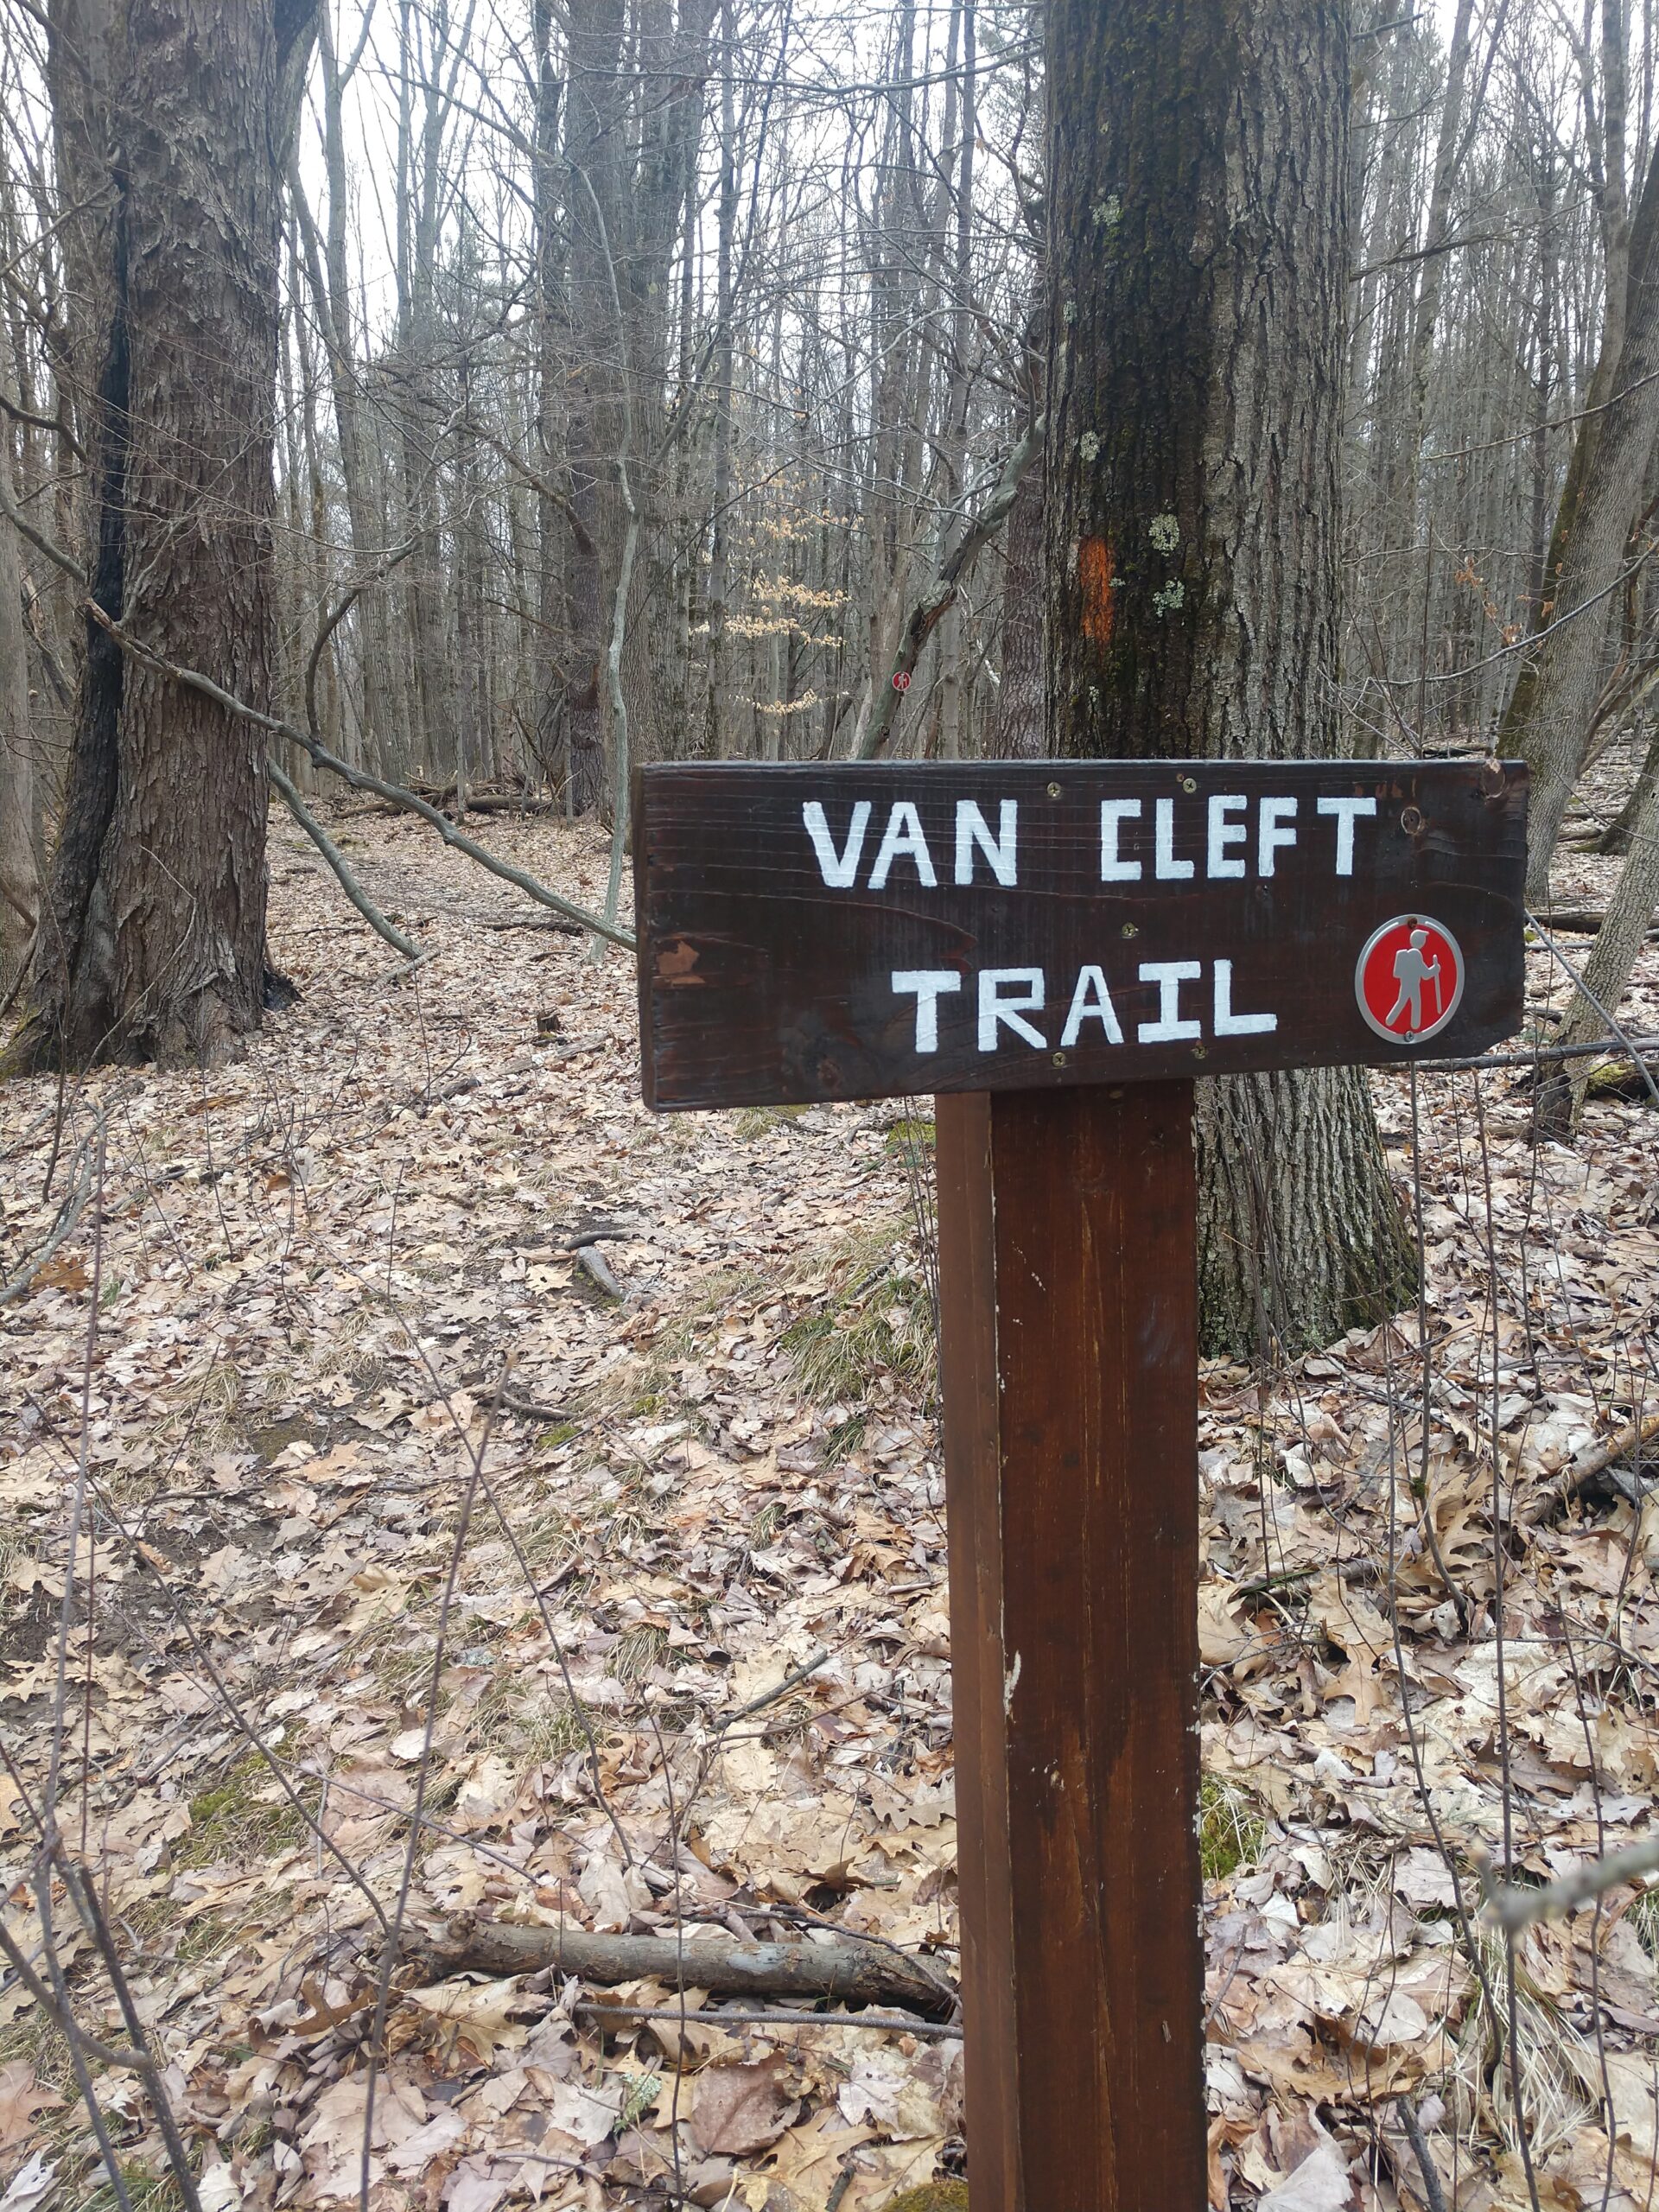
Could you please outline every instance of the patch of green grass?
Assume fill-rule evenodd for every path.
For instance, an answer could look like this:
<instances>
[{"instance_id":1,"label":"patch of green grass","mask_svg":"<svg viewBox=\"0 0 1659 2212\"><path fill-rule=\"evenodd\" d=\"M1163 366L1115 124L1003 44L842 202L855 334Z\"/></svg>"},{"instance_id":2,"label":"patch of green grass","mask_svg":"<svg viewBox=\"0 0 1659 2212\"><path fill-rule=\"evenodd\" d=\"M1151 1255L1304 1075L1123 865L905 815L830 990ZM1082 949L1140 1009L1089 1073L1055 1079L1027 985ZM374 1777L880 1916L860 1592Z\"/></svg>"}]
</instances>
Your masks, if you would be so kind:
<instances>
[{"instance_id":1,"label":"patch of green grass","mask_svg":"<svg viewBox=\"0 0 1659 2212\"><path fill-rule=\"evenodd\" d=\"M1659 1890L1652 1889L1644 1891L1630 1909L1627 1916L1630 1928L1643 1948L1650 1957L1659 1958Z\"/></svg>"},{"instance_id":2,"label":"patch of green grass","mask_svg":"<svg viewBox=\"0 0 1659 2212\"><path fill-rule=\"evenodd\" d=\"M894 1121L884 1136L884 1149L891 1154L910 1149L932 1150L936 1141L936 1123L931 1118L912 1117Z\"/></svg>"},{"instance_id":3,"label":"patch of green grass","mask_svg":"<svg viewBox=\"0 0 1659 2212\"><path fill-rule=\"evenodd\" d=\"M223 1783L190 1799L191 1829L174 1847L175 1862L185 1868L215 1864L226 1859L264 1860L295 1846L303 1825L262 1759L251 1752L230 1770Z\"/></svg>"},{"instance_id":4,"label":"patch of green grass","mask_svg":"<svg viewBox=\"0 0 1659 2212\"><path fill-rule=\"evenodd\" d=\"M388 1643L372 1653L370 1661L378 1681L387 1693L406 1703L417 1697L423 1704L430 1685L433 1663L432 1648L422 1640L410 1641L405 1629L402 1642Z\"/></svg>"},{"instance_id":5,"label":"patch of green grass","mask_svg":"<svg viewBox=\"0 0 1659 2212\"><path fill-rule=\"evenodd\" d=\"M1198 1831L1202 1871L1205 1880L1221 1880L1256 1860L1266 1840L1267 1824L1251 1796L1237 1782L1206 1774L1201 1783Z\"/></svg>"},{"instance_id":6,"label":"patch of green grass","mask_svg":"<svg viewBox=\"0 0 1659 2212\"><path fill-rule=\"evenodd\" d=\"M573 1421L556 1424L541 1433L536 1440L534 1448L537 1452L550 1452L557 1449L577 1434L580 1424Z\"/></svg>"},{"instance_id":7,"label":"patch of green grass","mask_svg":"<svg viewBox=\"0 0 1659 2212\"><path fill-rule=\"evenodd\" d=\"M834 1268L834 1287L783 1331L780 1339L805 1394L820 1402L859 1405L875 1380L886 1374L921 1389L931 1385L935 1364L932 1313L925 1280L891 1227L852 1237Z\"/></svg>"},{"instance_id":8,"label":"patch of green grass","mask_svg":"<svg viewBox=\"0 0 1659 2212\"><path fill-rule=\"evenodd\" d=\"M753 1525L750 1541L753 1548L763 1548L770 1544L782 1518L783 1510L780 1501L772 1499L760 1510Z\"/></svg>"},{"instance_id":9,"label":"patch of green grass","mask_svg":"<svg viewBox=\"0 0 1659 2212\"><path fill-rule=\"evenodd\" d=\"M622 1634L610 1653L608 1670L614 1679L628 1686L642 1681L662 1661L667 1649L667 1631L654 1625L645 1624Z\"/></svg>"},{"instance_id":10,"label":"patch of green grass","mask_svg":"<svg viewBox=\"0 0 1659 2212\"><path fill-rule=\"evenodd\" d=\"M807 1110L805 1105L749 1108L738 1113L734 1123L734 1133L741 1138L751 1141L770 1133L785 1121L795 1119Z\"/></svg>"},{"instance_id":11,"label":"patch of green grass","mask_svg":"<svg viewBox=\"0 0 1659 2212\"><path fill-rule=\"evenodd\" d=\"M122 2177L133 2212L182 2212L183 2198L171 2175L157 2177L136 2163L122 2162ZM81 2212L117 2212L119 2200L101 2164L96 2170L102 2178L91 2195L80 2200Z\"/></svg>"}]
</instances>

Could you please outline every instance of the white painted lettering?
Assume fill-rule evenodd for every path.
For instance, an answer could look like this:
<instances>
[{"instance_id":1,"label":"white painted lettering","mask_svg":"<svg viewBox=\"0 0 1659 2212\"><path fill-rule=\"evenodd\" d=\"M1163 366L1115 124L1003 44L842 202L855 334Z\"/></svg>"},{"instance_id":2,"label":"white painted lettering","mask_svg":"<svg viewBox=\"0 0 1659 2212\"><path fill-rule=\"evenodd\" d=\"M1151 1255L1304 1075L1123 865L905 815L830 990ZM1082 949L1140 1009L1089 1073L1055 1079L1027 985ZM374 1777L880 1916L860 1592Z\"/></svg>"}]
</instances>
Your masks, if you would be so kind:
<instances>
[{"instance_id":1,"label":"white painted lettering","mask_svg":"<svg viewBox=\"0 0 1659 2212\"><path fill-rule=\"evenodd\" d=\"M1144 963L1138 969L1141 981L1156 982L1160 992L1160 1009L1157 1020L1138 1025L1137 1039L1141 1043L1195 1039L1202 1035L1201 1023L1179 1018L1179 989L1182 982L1199 980L1203 964L1196 961Z\"/></svg>"},{"instance_id":2,"label":"white painted lettering","mask_svg":"<svg viewBox=\"0 0 1659 2212\"><path fill-rule=\"evenodd\" d=\"M1262 878L1272 878L1275 873L1275 850L1295 846L1297 840L1296 830L1285 825L1294 822L1299 803L1294 796L1271 796L1261 800L1258 823L1258 873Z\"/></svg>"},{"instance_id":3,"label":"white painted lettering","mask_svg":"<svg viewBox=\"0 0 1659 2212\"><path fill-rule=\"evenodd\" d=\"M1269 1012L1236 1015L1232 1007L1232 961L1217 959L1214 964L1214 1005L1213 1033L1217 1037L1269 1034L1277 1031L1277 1015Z\"/></svg>"},{"instance_id":4,"label":"white painted lettering","mask_svg":"<svg viewBox=\"0 0 1659 2212\"><path fill-rule=\"evenodd\" d=\"M1248 807L1248 798L1242 795L1211 794L1208 804L1207 874L1210 878L1243 878L1247 871L1243 859L1227 858L1227 848L1245 843L1248 836L1247 826L1243 821L1234 822L1228 818L1230 812L1244 813Z\"/></svg>"},{"instance_id":5,"label":"white painted lettering","mask_svg":"<svg viewBox=\"0 0 1659 2212\"><path fill-rule=\"evenodd\" d=\"M1122 860L1119 851L1120 828L1122 820L1140 817L1142 809L1139 799L1108 799L1101 804L1101 861L1100 874L1102 881L1129 881L1141 880L1142 870L1141 862Z\"/></svg>"},{"instance_id":6,"label":"white painted lettering","mask_svg":"<svg viewBox=\"0 0 1659 2212\"><path fill-rule=\"evenodd\" d=\"M1190 861L1178 861L1173 857L1173 841L1174 804L1171 798L1160 798L1155 803L1155 875L1161 880L1181 880L1192 878L1195 865Z\"/></svg>"},{"instance_id":7,"label":"white painted lettering","mask_svg":"<svg viewBox=\"0 0 1659 2212\"><path fill-rule=\"evenodd\" d=\"M915 995L917 1000L915 1050L919 1053L931 1053L938 1050L938 1001L940 995L961 990L962 977L951 970L893 971L891 982L894 995Z\"/></svg>"},{"instance_id":8,"label":"white painted lettering","mask_svg":"<svg viewBox=\"0 0 1659 2212\"><path fill-rule=\"evenodd\" d=\"M893 861L906 856L912 861L922 885L936 888L937 878L916 806L908 801L893 804L868 887L877 891L886 887Z\"/></svg>"},{"instance_id":9,"label":"white painted lettering","mask_svg":"<svg viewBox=\"0 0 1659 2212\"><path fill-rule=\"evenodd\" d=\"M957 802L956 828L955 880L957 885L969 885L973 880L975 846L984 855L998 883L1012 887L1017 883L1016 847L1017 802L1007 798L999 803L999 836L994 839L978 804L966 799Z\"/></svg>"},{"instance_id":10,"label":"white painted lettering","mask_svg":"<svg viewBox=\"0 0 1659 2212\"><path fill-rule=\"evenodd\" d=\"M859 801L853 809L844 849L837 852L830 833L823 804L812 800L803 804L803 820L812 842L824 883L828 887L853 887L872 810L870 801Z\"/></svg>"},{"instance_id":11,"label":"white painted lettering","mask_svg":"<svg viewBox=\"0 0 1659 2212\"><path fill-rule=\"evenodd\" d=\"M1320 797L1316 806L1320 816L1334 816L1338 822L1335 871L1338 876L1351 876L1353 870L1356 818L1376 816L1377 804L1375 796L1361 797Z\"/></svg>"},{"instance_id":12,"label":"white painted lettering","mask_svg":"<svg viewBox=\"0 0 1659 2212\"><path fill-rule=\"evenodd\" d=\"M1005 1026L1026 1042L1040 1049L1046 1046L1046 1039L1033 1026L1020 1018L1024 1013L1044 1009L1044 971L1037 967L981 970L978 980L978 1048L982 1053L996 1050L998 1026ZM1004 996L1004 986L1012 986L1020 995Z\"/></svg>"},{"instance_id":13,"label":"white painted lettering","mask_svg":"<svg viewBox=\"0 0 1659 2212\"><path fill-rule=\"evenodd\" d=\"M1092 964L1081 968L1060 1040L1062 1046L1069 1049L1078 1043L1083 1022L1089 1018L1098 1019L1109 1043L1123 1044L1123 1034L1101 969Z\"/></svg>"}]
</instances>

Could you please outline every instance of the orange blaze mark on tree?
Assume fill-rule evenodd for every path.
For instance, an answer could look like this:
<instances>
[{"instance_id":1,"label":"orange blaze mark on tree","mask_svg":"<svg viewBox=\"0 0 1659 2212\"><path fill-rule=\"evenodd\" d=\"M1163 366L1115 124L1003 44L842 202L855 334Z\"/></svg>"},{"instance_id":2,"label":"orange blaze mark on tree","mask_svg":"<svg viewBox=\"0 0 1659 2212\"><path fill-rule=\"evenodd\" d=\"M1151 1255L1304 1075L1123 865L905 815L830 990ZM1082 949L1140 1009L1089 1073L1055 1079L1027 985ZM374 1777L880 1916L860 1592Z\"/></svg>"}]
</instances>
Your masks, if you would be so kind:
<instances>
[{"instance_id":1,"label":"orange blaze mark on tree","mask_svg":"<svg viewBox=\"0 0 1659 2212\"><path fill-rule=\"evenodd\" d=\"M1078 571L1082 598L1082 627L1084 639L1101 648L1110 645L1115 626L1114 579L1115 558L1111 546L1102 537L1084 537L1078 546Z\"/></svg>"}]
</instances>

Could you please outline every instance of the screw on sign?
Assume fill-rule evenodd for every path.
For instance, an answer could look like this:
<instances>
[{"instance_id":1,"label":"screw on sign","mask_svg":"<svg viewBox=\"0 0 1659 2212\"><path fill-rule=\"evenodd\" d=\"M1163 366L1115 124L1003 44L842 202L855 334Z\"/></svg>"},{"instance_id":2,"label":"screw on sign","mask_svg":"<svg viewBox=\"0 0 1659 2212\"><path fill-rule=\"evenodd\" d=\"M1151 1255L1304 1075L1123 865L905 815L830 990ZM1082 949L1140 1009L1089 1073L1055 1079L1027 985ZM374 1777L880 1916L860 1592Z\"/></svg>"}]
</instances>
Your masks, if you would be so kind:
<instances>
[{"instance_id":1,"label":"screw on sign","mask_svg":"<svg viewBox=\"0 0 1659 2212\"><path fill-rule=\"evenodd\" d=\"M1465 967L1457 939L1446 927L1424 915L1406 914L1386 922L1367 939L1356 966L1356 993L1363 1019L1377 1034L1391 1042L1420 1045L1436 1036L1452 1021L1462 1000Z\"/></svg>"},{"instance_id":2,"label":"screw on sign","mask_svg":"<svg viewBox=\"0 0 1659 2212\"><path fill-rule=\"evenodd\" d=\"M679 1110L936 1094L941 1379L949 1548L967 2133L974 2212L1204 2212L1208 2198L1198 1806L1196 1182L1192 1137L1194 1075L1414 1061L1424 1048L1468 1055L1511 1033L1522 1018L1526 770L1515 763L1047 761L979 762L649 766L634 782L643 1089L651 1107Z\"/></svg>"}]
</instances>

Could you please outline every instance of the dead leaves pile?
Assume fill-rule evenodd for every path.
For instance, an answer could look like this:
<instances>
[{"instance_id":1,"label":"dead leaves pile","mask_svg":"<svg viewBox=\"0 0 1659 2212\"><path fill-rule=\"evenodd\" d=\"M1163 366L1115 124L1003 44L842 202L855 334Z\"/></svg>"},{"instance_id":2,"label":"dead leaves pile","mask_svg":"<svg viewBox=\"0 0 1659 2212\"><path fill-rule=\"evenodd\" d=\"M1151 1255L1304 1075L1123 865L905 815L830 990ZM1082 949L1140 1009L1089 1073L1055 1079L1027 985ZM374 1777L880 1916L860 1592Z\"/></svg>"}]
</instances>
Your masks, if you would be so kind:
<instances>
[{"instance_id":1,"label":"dead leaves pile","mask_svg":"<svg viewBox=\"0 0 1659 2212\"><path fill-rule=\"evenodd\" d=\"M696 1972L698 1942L734 1934L809 1942L825 1927L876 1936L950 1977L957 1938L943 1491L893 1107L651 1121L639 1106L629 967L548 931L414 830L346 810L353 860L436 957L398 983L296 844L276 846L274 952L306 994L234 1066L207 1077L92 1077L67 1102L74 1135L109 1109L103 1205L1 1319L0 1573L5 1592L0 1828L9 1925L39 1942L24 1879L49 1745L69 1505L84 1440L95 1551L79 1555L58 1820L97 1871L212 2210L353 2202L368 2129L372 2203L465 2211L689 2199L774 2212L861 2212L959 2158L960 2044L906 2034L624 2013L681 2005L671 1980L597 1993L553 1976L441 1980L400 1972L371 2118L364 2052L417 1790L427 1818L410 1877L410 1938L460 1916L677 1936L689 2012L720 2011ZM1426 2189L1400 2114L1408 2100L1459 2212L1526 2203L1507 2050L1505 1959L1479 1917L1478 1864L1506 1847L1522 1881L1651 1833L1655 1509L1604 1488L1530 1525L1525 1501L1650 1390L1658 1262L1650 1116L1594 1104L1579 1150L1529 1150L1515 1089L1429 1079L1422 1095L1432 1384L1427 1402L1411 1314L1263 1378L1216 1366L1204 1376L1205 1789L1212 2200L1274 2212L1412 2212ZM1518 1946L1519 2075L1544 2208L1646 2205L1655 2151L1656 1912L1632 1891ZM63 2045L16 1986L0 1986L0 2202L8 2212L94 2202L99 2180ZM4 1277L50 1224L56 1094L44 1083L0 1093ZM596 896L604 855L588 833L493 817L491 841L581 897ZM130 2081L105 2078L112 2129L136 2171L162 2170L149 2111ZM63 1939L64 1970L89 2029L119 2022L96 1956ZM1392 1160L1408 1176L1405 1091L1378 1084ZM484 1465L448 1611L445 1580L477 1454ZM99 1340L83 1372L94 1270ZM583 1267L601 1251L620 1303Z\"/></svg>"}]
</instances>

